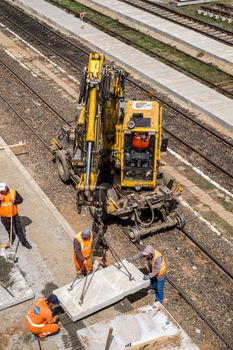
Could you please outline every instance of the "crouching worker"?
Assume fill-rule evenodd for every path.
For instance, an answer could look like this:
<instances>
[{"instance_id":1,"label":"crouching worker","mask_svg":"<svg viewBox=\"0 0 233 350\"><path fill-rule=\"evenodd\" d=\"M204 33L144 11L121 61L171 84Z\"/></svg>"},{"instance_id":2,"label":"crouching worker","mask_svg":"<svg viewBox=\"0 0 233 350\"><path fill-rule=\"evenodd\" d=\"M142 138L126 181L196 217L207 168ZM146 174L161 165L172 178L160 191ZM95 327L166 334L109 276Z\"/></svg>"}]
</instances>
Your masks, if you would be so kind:
<instances>
[{"instance_id":1,"label":"crouching worker","mask_svg":"<svg viewBox=\"0 0 233 350\"><path fill-rule=\"evenodd\" d=\"M166 264L164 256L158 251L154 249L151 245L148 245L143 251L128 259L126 261L133 262L141 258L146 257L147 261L148 268L149 274L145 275L144 276L144 280L151 280L151 283L152 287L155 291L155 301L160 301L158 302L163 303L164 295L165 278L166 272Z\"/></svg>"},{"instance_id":2,"label":"crouching worker","mask_svg":"<svg viewBox=\"0 0 233 350\"><path fill-rule=\"evenodd\" d=\"M32 307L32 308L28 313L26 317L26 325L30 332L36 335L41 339L46 337L51 334L58 333L59 329L59 325L56 322L56 317L53 317L52 311L56 305L59 305L59 301L56 295L52 294L46 299L42 298L36 301Z\"/></svg>"},{"instance_id":3,"label":"crouching worker","mask_svg":"<svg viewBox=\"0 0 233 350\"><path fill-rule=\"evenodd\" d=\"M93 246L94 236L92 232L87 228L83 229L85 230L79 232L74 238L73 242L74 258L74 262L76 269L77 273L85 275L91 272L93 267L92 264L92 256Z\"/></svg>"}]
</instances>

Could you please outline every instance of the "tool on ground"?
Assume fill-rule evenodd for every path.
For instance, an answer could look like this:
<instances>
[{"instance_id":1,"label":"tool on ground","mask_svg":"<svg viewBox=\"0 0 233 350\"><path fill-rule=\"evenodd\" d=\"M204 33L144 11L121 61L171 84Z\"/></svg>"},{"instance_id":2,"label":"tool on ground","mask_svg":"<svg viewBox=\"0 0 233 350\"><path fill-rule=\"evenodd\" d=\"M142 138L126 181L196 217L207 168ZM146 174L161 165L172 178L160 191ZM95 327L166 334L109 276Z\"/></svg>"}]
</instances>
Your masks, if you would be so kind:
<instances>
[{"instance_id":1,"label":"tool on ground","mask_svg":"<svg viewBox=\"0 0 233 350\"><path fill-rule=\"evenodd\" d=\"M95 274L99 269L101 265L99 262L98 266L94 272L92 273L89 281L88 284L87 283L88 275L89 275L88 273L85 277L85 281L84 284L80 298L79 303L79 305L82 305L84 300L84 298L86 294L92 280ZM87 287L86 285L87 284Z\"/></svg>"},{"instance_id":2,"label":"tool on ground","mask_svg":"<svg viewBox=\"0 0 233 350\"><path fill-rule=\"evenodd\" d=\"M12 245L12 241L13 229L13 203L12 206L12 214L10 220L10 239L9 244L11 250Z\"/></svg>"},{"instance_id":3,"label":"tool on ground","mask_svg":"<svg viewBox=\"0 0 233 350\"><path fill-rule=\"evenodd\" d=\"M118 268L120 269L119 265L123 265L122 266L126 271L129 277L130 282L132 280L134 280L134 277L133 276L127 268L123 262L122 262L117 254L109 244L108 243L108 247L112 255L116 261L117 265L118 263Z\"/></svg>"},{"instance_id":4,"label":"tool on ground","mask_svg":"<svg viewBox=\"0 0 233 350\"><path fill-rule=\"evenodd\" d=\"M7 259L13 262L13 263L17 263L18 262L18 258L17 253L19 245L19 239L16 246L15 252L12 252L12 251L7 254Z\"/></svg>"},{"instance_id":5,"label":"tool on ground","mask_svg":"<svg viewBox=\"0 0 233 350\"><path fill-rule=\"evenodd\" d=\"M13 293L1 282L3 282L1 279L0 283L1 287L5 289L8 293L9 294L13 297L15 297Z\"/></svg>"},{"instance_id":6,"label":"tool on ground","mask_svg":"<svg viewBox=\"0 0 233 350\"><path fill-rule=\"evenodd\" d=\"M113 329L111 326L108 331L108 333L105 346L104 350L109 350L111 344L112 338Z\"/></svg>"},{"instance_id":7,"label":"tool on ground","mask_svg":"<svg viewBox=\"0 0 233 350\"><path fill-rule=\"evenodd\" d=\"M39 347L40 350L42 350L41 344L39 339L37 339Z\"/></svg>"}]
</instances>

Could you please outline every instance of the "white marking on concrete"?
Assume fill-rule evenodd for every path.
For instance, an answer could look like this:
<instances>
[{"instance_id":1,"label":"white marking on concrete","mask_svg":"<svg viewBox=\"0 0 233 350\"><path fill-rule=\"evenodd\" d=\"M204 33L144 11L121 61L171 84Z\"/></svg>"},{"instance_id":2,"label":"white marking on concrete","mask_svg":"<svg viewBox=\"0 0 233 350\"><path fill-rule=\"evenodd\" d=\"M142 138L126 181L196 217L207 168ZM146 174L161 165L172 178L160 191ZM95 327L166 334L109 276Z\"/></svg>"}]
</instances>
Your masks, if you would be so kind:
<instances>
[{"instance_id":1,"label":"white marking on concrete","mask_svg":"<svg viewBox=\"0 0 233 350\"><path fill-rule=\"evenodd\" d=\"M33 46L13 31L10 29L4 26L6 29L8 31L16 37L21 41L27 46L30 48L46 60L51 64L62 72L62 73L67 74L67 72L62 68L54 62L47 57ZM69 75L67 76L75 82L79 84L78 85L80 84L78 80L76 80L73 76Z\"/></svg>"},{"instance_id":2,"label":"white marking on concrete","mask_svg":"<svg viewBox=\"0 0 233 350\"><path fill-rule=\"evenodd\" d=\"M10 52L6 49L3 50L12 58L16 61L25 69L31 72L32 73L29 68L25 65L16 57Z\"/></svg>"},{"instance_id":3,"label":"white marking on concrete","mask_svg":"<svg viewBox=\"0 0 233 350\"><path fill-rule=\"evenodd\" d=\"M146 288L150 285L150 281L144 281L142 272L136 268L133 264L123 260L124 264L132 275L133 279L129 281L129 276L126 270L120 265L120 268L115 264L91 274L87 278L86 285L85 282L85 278L81 278L76 281L72 290L68 292L69 284L55 290L54 292L58 297L63 307L73 321L74 322L108 306L113 304L122 299L128 295L133 294L142 289ZM79 303L83 288L89 286L84 297L83 303L80 305Z\"/></svg>"},{"instance_id":4,"label":"white marking on concrete","mask_svg":"<svg viewBox=\"0 0 233 350\"><path fill-rule=\"evenodd\" d=\"M200 214L195 210L182 198L180 198L180 202L183 206L188 208L198 219L207 225L210 229L224 240L224 241L233 246L233 243L230 241L218 230L207 220Z\"/></svg>"},{"instance_id":5,"label":"white marking on concrete","mask_svg":"<svg viewBox=\"0 0 233 350\"><path fill-rule=\"evenodd\" d=\"M69 78L79 85L80 85L80 81L79 81L72 76L70 75L68 75Z\"/></svg>"},{"instance_id":6,"label":"white marking on concrete","mask_svg":"<svg viewBox=\"0 0 233 350\"><path fill-rule=\"evenodd\" d=\"M205 174L198 168L194 166L186 160L181 156L174 151L172 149L168 148L168 152L172 154L175 158L179 159L179 160L187 165L193 169L191 170L193 170L217 188L225 193L229 196L233 198L233 193L232 193L220 185L215 181L210 178L210 177Z\"/></svg>"},{"instance_id":7,"label":"white marking on concrete","mask_svg":"<svg viewBox=\"0 0 233 350\"><path fill-rule=\"evenodd\" d=\"M5 28L5 24L4 26L0 21L0 26L4 28Z\"/></svg>"}]
</instances>

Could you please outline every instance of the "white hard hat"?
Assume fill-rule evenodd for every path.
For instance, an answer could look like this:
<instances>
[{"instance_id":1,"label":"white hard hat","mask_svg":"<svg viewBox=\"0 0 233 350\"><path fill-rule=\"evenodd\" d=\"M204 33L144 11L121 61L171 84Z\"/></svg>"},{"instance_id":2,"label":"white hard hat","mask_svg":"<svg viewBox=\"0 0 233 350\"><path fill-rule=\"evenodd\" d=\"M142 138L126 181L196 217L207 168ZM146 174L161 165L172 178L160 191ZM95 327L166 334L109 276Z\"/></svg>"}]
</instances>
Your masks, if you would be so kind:
<instances>
[{"instance_id":1,"label":"white hard hat","mask_svg":"<svg viewBox=\"0 0 233 350\"><path fill-rule=\"evenodd\" d=\"M6 183L0 183L0 191L5 191L6 187L7 187Z\"/></svg>"}]
</instances>

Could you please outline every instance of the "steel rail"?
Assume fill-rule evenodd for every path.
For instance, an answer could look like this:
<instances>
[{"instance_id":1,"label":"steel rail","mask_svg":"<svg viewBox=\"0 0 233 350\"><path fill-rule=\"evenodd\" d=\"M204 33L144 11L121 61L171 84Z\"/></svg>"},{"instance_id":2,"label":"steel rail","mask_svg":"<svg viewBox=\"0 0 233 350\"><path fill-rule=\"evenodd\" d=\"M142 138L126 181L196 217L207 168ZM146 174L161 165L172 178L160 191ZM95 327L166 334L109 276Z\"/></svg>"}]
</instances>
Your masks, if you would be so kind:
<instances>
[{"instance_id":1,"label":"steel rail","mask_svg":"<svg viewBox=\"0 0 233 350\"><path fill-rule=\"evenodd\" d=\"M233 143L222 136L213 130L210 129L199 122L173 106L169 103L159 98L154 94L151 96L156 99L161 103L172 110L177 112L183 117L189 120L220 140L228 146L233 147ZM77 50L84 53L86 56L90 55L88 51L84 50L77 45L73 43L69 40L61 35L40 22L36 20L28 15L23 11L8 3L4 0L1 0L5 3L10 7L14 9L18 12L26 17L37 25L57 36ZM53 49L48 45L44 43L33 35L31 35L33 38L52 51L65 60L70 64L80 71L82 71L79 66L75 64L70 60L65 57L65 56L60 54L57 50ZM132 79L128 78L127 79L130 83L146 93L148 93L148 89L144 88ZM30 35L31 34L18 25L15 26L19 27L23 31ZM13 25L16 23L12 21Z\"/></svg>"},{"instance_id":2,"label":"steel rail","mask_svg":"<svg viewBox=\"0 0 233 350\"><path fill-rule=\"evenodd\" d=\"M219 268L223 271L232 279L233 279L233 272L229 270L224 263L223 263L207 249L204 245L199 242L184 228L180 229L177 230L181 232L185 235L185 236L189 238L195 245L211 259Z\"/></svg>"},{"instance_id":3,"label":"steel rail","mask_svg":"<svg viewBox=\"0 0 233 350\"><path fill-rule=\"evenodd\" d=\"M179 142L181 143L200 156L208 162L215 167L220 171L231 178L232 180L233 176L233 173L231 173L227 170L222 168L222 166L217 164L208 157L203 154L203 153L196 149L185 141L180 138L173 133L169 130L163 126L163 130L173 137L174 138Z\"/></svg>"},{"instance_id":4,"label":"steel rail","mask_svg":"<svg viewBox=\"0 0 233 350\"><path fill-rule=\"evenodd\" d=\"M60 119L66 124L70 126L70 123L69 123L50 105L45 101L43 97L42 97L32 88L27 84L25 80L24 80L11 69L5 62L0 59L0 64L7 70L23 85L45 105L46 105L46 107L50 109L51 113L52 112Z\"/></svg>"},{"instance_id":5,"label":"steel rail","mask_svg":"<svg viewBox=\"0 0 233 350\"><path fill-rule=\"evenodd\" d=\"M182 19L186 19L194 23L198 23L200 25L205 27L209 27L210 30L220 31L221 33L220 34L224 33L225 34L229 36L231 36L232 34L232 38L233 40L233 32L231 31L216 25L201 20L193 17L189 15L185 14L182 13L177 10L168 7L160 3L155 3L151 1L147 0L141 0L141 1L154 7L154 8L158 8L162 10L177 16L181 17ZM188 28L204 35L211 38L230 46L232 46L232 42L231 42L220 37L207 32L197 28L193 27L192 24L184 23L178 21L173 18L169 18L169 16L161 14L162 13L155 12L136 4L135 1L133 4L131 1L125 0L120 0L121 2L126 3L151 14L153 14L159 17L180 25L186 28Z\"/></svg>"},{"instance_id":6,"label":"steel rail","mask_svg":"<svg viewBox=\"0 0 233 350\"><path fill-rule=\"evenodd\" d=\"M208 317L204 315L200 308L186 295L182 288L177 285L169 276L166 276L166 280L177 290L182 297L195 311L200 317L209 327L222 341L230 350L233 350L233 344L223 335L222 334Z\"/></svg>"},{"instance_id":7,"label":"steel rail","mask_svg":"<svg viewBox=\"0 0 233 350\"><path fill-rule=\"evenodd\" d=\"M187 75L193 77L208 86L222 94L226 95L231 98L233 98L233 93L226 89L220 87L208 81L208 80L186 68L182 68L182 66L158 53L156 53L135 42L131 40L126 38L125 36L115 32L110 29L108 29L95 21L88 18L84 18L84 22L90 23L99 28L104 32L109 33L113 36L120 39L121 41L126 43L130 46L135 47L145 52L150 54L150 56L156 58L177 70L182 72ZM79 16L79 13L73 10L67 10L65 6L58 4L53 0L49 1L53 3L76 16ZM204 64L208 65L196 57L192 57L192 60L196 61L204 65ZM117 24L128 31L129 27L122 23ZM186 54L179 50L173 47L173 50L177 51L178 53L181 52L186 55ZM218 71L223 73L222 70L217 67L213 67ZM97 10L91 10L97 13L99 13ZM138 32L137 30L131 28L131 30ZM231 83L233 84L233 80ZM226 82L226 80L223 81ZM74 0L69 0L72 1Z\"/></svg>"},{"instance_id":8,"label":"steel rail","mask_svg":"<svg viewBox=\"0 0 233 350\"><path fill-rule=\"evenodd\" d=\"M169 280L168 281L173 287L177 289L182 296L186 301L186 302L190 304L204 321L208 324L215 334L217 334L226 345L231 349L232 349L231 345L225 337L221 335L221 334L212 323L212 322L208 320L204 314L199 310L199 313L197 309L197 308L193 302L189 299L181 289L181 288L176 285L175 284L173 281ZM3 100L5 100L8 106L19 116L19 115L11 105L3 98ZM33 133L35 133L32 127L26 123L25 123L30 129ZM173 106L172 108L174 109ZM23 121L25 122L24 119ZM208 128L207 130L209 131ZM39 138L41 139L40 136ZM145 91L147 91L146 89ZM135 86L135 83L134 84Z\"/></svg>"},{"instance_id":9,"label":"steel rail","mask_svg":"<svg viewBox=\"0 0 233 350\"><path fill-rule=\"evenodd\" d=\"M51 154L52 152L50 148L49 145L36 131L26 120L22 117L8 101L0 94L0 97L7 105L17 116L32 132L42 143Z\"/></svg>"},{"instance_id":10,"label":"steel rail","mask_svg":"<svg viewBox=\"0 0 233 350\"><path fill-rule=\"evenodd\" d=\"M204 314L201 310L187 295L183 290L183 289L176 284L173 279L170 278L169 275L166 274L166 279L173 288L177 290L182 297L195 311L200 317L209 327L224 343L230 350L233 350L233 344L223 335L222 334L208 317L204 315ZM138 248L141 252L141 248L140 244L136 243L132 243Z\"/></svg>"},{"instance_id":11,"label":"steel rail","mask_svg":"<svg viewBox=\"0 0 233 350\"><path fill-rule=\"evenodd\" d=\"M214 162L208 157L207 157L201 152L197 150L186 142L182 140L169 130L167 128L163 127L163 129L179 142L180 142L207 161L212 165L214 166L220 171L232 178L232 174L230 174L227 170L221 169L223 168ZM217 133L213 132L206 127L205 127L198 122L193 120L192 118L183 113L178 109L173 106L172 107L168 104L163 101L153 94L153 97L159 101L164 105L164 103L167 107L171 108L174 112L174 110L185 118L188 119L199 126L203 129L223 142L228 146L232 147L232 144L223 138L218 135ZM149 92L141 86L140 86L129 78L126 79L138 88L146 92ZM80 48L76 45L72 43L68 40L59 35L59 37L60 37L68 43L73 45L72 46L76 49L80 50ZM81 69L71 61L65 57L66 61L67 61L80 71L81 71ZM49 30L53 35L57 35L57 33L56 33L50 29ZM85 53L85 55L89 55L87 54L89 53L81 49L82 50L80 51ZM16 9L18 11L24 15L25 15L23 11ZM47 26L43 26L40 22L39 25L44 27L44 28L48 29ZM37 25L37 21L33 19L33 23L34 21ZM63 55L59 54L60 57L64 58ZM56 52L58 51L53 49L53 52L58 53ZM31 19L31 17L27 15L25 16ZM37 39L34 35L33 38L37 40ZM14 6L10 5L10 6L14 8ZM49 48L48 44L46 47ZM43 44L41 41L39 42ZM27 30L26 33L28 33Z\"/></svg>"}]
</instances>

